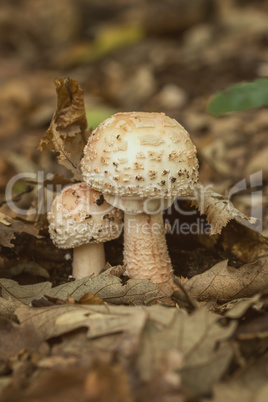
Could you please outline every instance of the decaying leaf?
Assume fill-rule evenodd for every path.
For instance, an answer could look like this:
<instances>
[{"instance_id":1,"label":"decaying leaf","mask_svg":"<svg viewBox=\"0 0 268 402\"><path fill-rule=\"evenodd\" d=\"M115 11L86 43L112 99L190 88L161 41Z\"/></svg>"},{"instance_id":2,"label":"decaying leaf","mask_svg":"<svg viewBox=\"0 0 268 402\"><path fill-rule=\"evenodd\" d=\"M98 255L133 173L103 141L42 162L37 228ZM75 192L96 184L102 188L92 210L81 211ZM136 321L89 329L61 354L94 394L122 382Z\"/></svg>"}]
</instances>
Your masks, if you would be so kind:
<instances>
[{"instance_id":1,"label":"decaying leaf","mask_svg":"<svg viewBox=\"0 0 268 402\"><path fill-rule=\"evenodd\" d=\"M22 324L33 325L42 335L43 340L47 340L67 333L80 328L88 328L87 337L91 339L97 338L103 336L107 336L118 333L120 339L113 345L117 350L120 344L120 349L127 355L136 352L141 334L147 318L146 311L141 307L130 308L123 306L101 306L73 305L68 305L56 306L45 308L39 308L23 307L16 310L16 314Z\"/></svg>"},{"instance_id":2,"label":"decaying leaf","mask_svg":"<svg viewBox=\"0 0 268 402\"><path fill-rule=\"evenodd\" d=\"M36 330L36 328L30 325L21 326L5 319L0 319L0 336L1 340L0 345L0 351L1 361L6 361L11 357L17 354L21 349L28 348L33 349L39 346L42 342L42 338Z\"/></svg>"},{"instance_id":3,"label":"decaying leaf","mask_svg":"<svg viewBox=\"0 0 268 402\"><path fill-rule=\"evenodd\" d=\"M220 234L222 230L231 220L235 219L239 221L246 226L253 225L257 223L256 218L248 217L244 214L235 208L231 202L226 199L221 195L210 190L201 188L201 194L200 198L192 201L192 205L196 207L200 212L200 214L205 214L208 222L209 222L211 226L210 235Z\"/></svg>"},{"instance_id":4,"label":"decaying leaf","mask_svg":"<svg viewBox=\"0 0 268 402\"><path fill-rule=\"evenodd\" d=\"M14 381L4 393L3 402L14 401L27 402L31 401L48 402L71 402L75 401L84 402L135 402L131 394L131 385L129 377L123 365L115 362L105 361L92 362L92 359L83 360L72 362L76 358L56 356L54 359L55 365L46 371L46 366L37 372L37 376L32 380L27 388L18 386L19 384Z\"/></svg>"},{"instance_id":5,"label":"decaying leaf","mask_svg":"<svg viewBox=\"0 0 268 402\"><path fill-rule=\"evenodd\" d=\"M268 255L268 238L263 236L262 234L257 231L253 230L249 227L244 226L235 220L233 220L223 229L221 234L218 240L218 244L220 248L224 250L225 254L230 258L234 258L243 263L250 263L256 261L258 258L263 257Z\"/></svg>"},{"instance_id":6,"label":"decaying leaf","mask_svg":"<svg viewBox=\"0 0 268 402\"><path fill-rule=\"evenodd\" d=\"M79 304L94 305L100 305L104 304L104 301L98 296L92 293L86 293L86 294L82 296L79 300Z\"/></svg>"},{"instance_id":7,"label":"decaying leaf","mask_svg":"<svg viewBox=\"0 0 268 402\"><path fill-rule=\"evenodd\" d=\"M202 394L210 391L213 383L221 378L227 369L233 354L231 346L227 344L221 346L221 342L229 338L233 333L236 327L236 323L232 322L227 326L221 326L220 317L210 313L206 308L199 309L190 316L182 310L172 309L162 306L140 307L116 306L97 306L75 305L65 305L34 309L30 307L17 308L16 313L22 326L31 325L41 334L43 340L48 340L52 338L72 332L74 329L87 328L87 338L93 341L98 338L98 344L94 343L95 348L114 350L129 358L131 356L137 356L135 365L141 381L147 382L156 377L158 373L163 373L162 381L167 383L172 382L178 389L181 385L192 395ZM113 343L106 343L106 338L112 336ZM171 378L162 371L165 366L166 373L172 373Z\"/></svg>"},{"instance_id":8,"label":"decaying leaf","mask_svg":"<svg viewBox=\"0 0 268 402\"><path fill-rule=\"evenodd\" d=\"M268 400L268 388L267 384L268 378L268 356L267 352L264 356L253 362L242 369L234 376L234 378L227 382L223 382L215 385L214 390L214 396L210 402L235 402L239 401L248 402L263 402Z\"/></svg>"},{"instance_id":9,"label":"decaying leaf","mask_svg":"<svg viewBox=\"0 0 268 402\"><path fill-rule=\"evenodd\" d=\"M52 284L48 282L39 283L30 285L21 286L16 282L12 280L1 278L0 280L1 294L4 299L11 299L12 301L19 302L26 304L30 304L34 300L42 297L46 294L48 294L52 286Z\"/></svg>"},{"instance_id":10,"label":"decaying leaf","mask_svg":"<svg viewBox=\"0 0 268 402\"><path fill-rule=\"evenodd\" d=\"M92 293L105 301L112 304L133 304L140 305L168 299L168 297L171 293L165 293L165 287L159 288L157 284L153 284L147 279L131 279L124 285L119 277L113 275L111 272L115 268L110 268L97 276L87 277L52 288L52 284L47 282L31 285L22 286L18 285L15 281L7 279L0 279L0 285L3 297L11 297L12 299L19 300L27 304L31 303L33 300L47 296L60 299L66 301L69 295L78 302L86 293Z\"/></svg>"},{"instance_id":11,"label":"decaying leaf","mask_svg":"<svg viewBox=\"0 0 268 402\"><path fill-rule=\"evenodd\" d=\"M238 319L242 317L248 310L250 308L254 306L256 308L257 304L261 305L261 307L264 303L260 302L261 295L257 294L250 298L244 298L236 299L223 305L219 306L217 311L224 314L225 317L233 319Z\"/></svg>"},{"instance_id":12,"label":"decaying leaf","mask_svg":"<svg viewBox=\"0 0 268 402\"><path fill-rule=\"evenodd\" d=\"M16 317L14 313L17 308L23 304L20 301L8 298L7 299L2 297L0 297L0 318L4 318L14 320L16 320Z\"/></svg>"},{"instance_id":13,"label":"decaying leaf","mask_svg":"<svg viewBox=\"0 0 268 402\"><path fill-rule=\"evenodd\" d=\"M217 349L217 344L221 341L230 337L236 326L233 322L230 326L223 328L219 323L219 318L213 315L204 308L198 310L191 315L187 315L182 311L177 311L170 325L164 327L158 324L156 320L147 324L144 334L138 359L137 366L144 380L148 380L156 372L160 370L164 360L169 354L176 355L179 351L182 357L177 359L177 373L180 372L183 387L191 394L198 394L209 391L213 383L222 377L228 366L232 357L232 350L228 347L221 348Z\"/></svg>"},{"instance_id":14,"label":"decaying leaf","mask_svg":"<svg viewBox=\"0 0 268 402\"><path fill-rule=\"evenodd\" d=\"M9 226L12 224L6 219L6 215L0 212L0 223L7 226Z\"/></svg>"},{"instance_id":15,"label":"decaying leaf","mask_svg":"<svg viewBox=\"0 0 268 402\"><path fill-rule=\"evenodd\" d=\"M37 228L32 225L25 222L22 222L5 215L4 221L3 223L3 218L0 222L0 245L5 247L14 248L14 244L10 242L13 240L19 235L27 234L40 238L38 228Z\"/></svg>"},{"instance_id":16,"label":"decaying leaf","mask_svg":"<svg viewBox=\"0 0 268 402\"><path fill-rule=\"evenodd\" d=\"M245 297L251 297L257 293L268 294L268 260L267 256L264 256L252 263L246 264L238 268L235 268L228 266L228 260L221 261L207 271L188 280L185 284L185 288L191 295L199 300L215 300L225 302L235 299Z\"/></svg>"},{"instance_id":17,"label":"decaying leaf","mask_svg":"<svg viewBox=\"0 0 268 402\"><path fill-rule=\"evenodd\" d=\"M82 157L84 146L86 145L90 132L86 131L87 125L84 103L84 99L83 92L78 83L78 82L69 78L55 78L55 83L57 94L57 109L53 117L50 125L45 136L41 141L39 147L41 151L48 149L56 152L58 157L58 161L73 173L74 178L81 181L80 162Z\"/></svg>"}]
</instances>

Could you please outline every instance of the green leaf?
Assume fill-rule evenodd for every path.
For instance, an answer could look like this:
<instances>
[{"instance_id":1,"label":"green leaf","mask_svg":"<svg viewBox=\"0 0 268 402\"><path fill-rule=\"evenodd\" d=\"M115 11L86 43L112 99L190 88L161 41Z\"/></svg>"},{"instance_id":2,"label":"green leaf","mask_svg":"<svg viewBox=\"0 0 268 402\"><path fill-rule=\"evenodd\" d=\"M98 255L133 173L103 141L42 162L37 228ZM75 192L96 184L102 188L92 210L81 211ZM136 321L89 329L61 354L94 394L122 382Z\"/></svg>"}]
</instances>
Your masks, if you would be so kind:
<instances>
[{"instance_id":1,"label":"green leaf","mask_svg":"<svg viewBox=\"0 0 268 402\"><path fill-rule=\"evenodd\" d=\"M108 107L97 107L95 108L91 108L87 110L86 111L86 115L88 126L89 128L93 128L94 129L103 121L108 118L116 112L117 111L113 109Z\"/></svg>"},{"instance_id":2,"label":"green leaf","mask_svg":"<svg viewBox=\"0 0 268 402\"><path fill-rule=\"evenodd\" d=\"M215 95L210 101L208 105L208 110L211 114L216 115L221 115L230 112L238 111L255 108L261 107L268 106L268 79L261 79L253 82L243 83L233 85L228 87L224 90Z\"/></svg>"}]
</instances>

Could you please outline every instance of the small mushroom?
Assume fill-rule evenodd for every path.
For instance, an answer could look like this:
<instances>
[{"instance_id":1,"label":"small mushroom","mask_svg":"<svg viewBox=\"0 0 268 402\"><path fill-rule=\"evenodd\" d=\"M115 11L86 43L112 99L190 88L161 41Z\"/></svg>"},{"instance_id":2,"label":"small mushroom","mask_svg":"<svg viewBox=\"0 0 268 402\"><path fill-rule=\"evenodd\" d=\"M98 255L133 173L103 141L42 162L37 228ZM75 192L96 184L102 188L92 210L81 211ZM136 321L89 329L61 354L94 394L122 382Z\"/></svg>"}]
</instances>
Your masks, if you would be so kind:
<instances>
[{"instance_id":1,"label":"small mushroom","mask_svg":"<svg viewBox=\"0 0 268 402\"><path fill-rule=\"evenodd\" d=\"M122 212L105 201L102 194L90 188L84 183L78 183L67 187L58 195L54 199L51 210L48 214L49 228L50 237L55 245L59 248L73 248L73 276L77 279L94 274L99 274L106 264L105 255L103 243L116 238L120 235L122 223Z\"/></svg>"},{"instance_id":2,"label":"small mushroom","mask_svg":"<svg viewBox=\"0 0 268 402\"><path fill-rule=\"evenodd\" d=\"M85 148L81 166L84 181L97 191L101 191L108 202L124 211L124 262L126 266L126 272L130 278L149 278L153 282L158 283L170 281L173 276L173 271L166 243L162 214L162 210L168 208L173 202L175 197L189 196L193 194L193 186L198 182L198 162L196 156L196 149L192 142L188 133L178 122L162 113L129 112L131 113L118 113L101 123L90 138ZM108 152L110 156L109 164L103 165L101 157ZM121 147L119 148L116 140L119 135ZM94 172L98 167L98 175ZM105 169L109 174L103 174ZM94 160L91 155L96 155Z\"/></svg>"}]
</instances>

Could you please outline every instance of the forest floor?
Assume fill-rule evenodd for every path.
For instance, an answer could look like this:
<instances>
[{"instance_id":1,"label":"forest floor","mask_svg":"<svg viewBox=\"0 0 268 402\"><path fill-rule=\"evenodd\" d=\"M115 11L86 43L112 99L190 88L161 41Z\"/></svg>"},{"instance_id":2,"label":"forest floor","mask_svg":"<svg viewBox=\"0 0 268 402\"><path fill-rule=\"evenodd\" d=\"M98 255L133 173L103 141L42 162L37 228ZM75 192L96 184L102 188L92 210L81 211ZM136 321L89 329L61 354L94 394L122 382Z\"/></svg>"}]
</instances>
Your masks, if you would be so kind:
<instances>
[{"instance_id":1,"label":"forest floor","mask_svg":"<svg viewBox=\"0 0 268 402\"><path fill-rule=\"evenodd\" d=\"M197 0L194 9L188 1L148 2L136 1L38 1L21 0L8 2L0 8L0 48L2 56L0 66L0 313L0 399L4 402L83 401L126 402L130 401L175 402L199 401L206 402L267 401L268 397L267 375L268 371L268 238L268 139L268 114L265 108L234 113L218 117L208 114L207 106L212 96L230 84L268 77L268 8L265 1L219 1ZM109 264L101 275L76 281L71 280L72 250L58 250L50 240L47 228L47 185L54 190L73 181L73 174L59 162L54 152L37 150L58 106L54 79L69 77L82 87L88 126L93 128L116 111L149 111L163 112L174 118L186 128L197 148L200 170L200 183L217 194L208 193L204 211L198 212L197 204L184 201L164 214L167 231L167 241L175 275L184 279L174 294L146 280L127 279L123 274L123 237L104 244ZM177 221L198 227L197 234L171 231ZM205 231L209 222L214 231L212 236ZM260 220L254 224L246 219L252 215ZM10 200L24 215L11 207Z\"/></svg>"}]
</instances>

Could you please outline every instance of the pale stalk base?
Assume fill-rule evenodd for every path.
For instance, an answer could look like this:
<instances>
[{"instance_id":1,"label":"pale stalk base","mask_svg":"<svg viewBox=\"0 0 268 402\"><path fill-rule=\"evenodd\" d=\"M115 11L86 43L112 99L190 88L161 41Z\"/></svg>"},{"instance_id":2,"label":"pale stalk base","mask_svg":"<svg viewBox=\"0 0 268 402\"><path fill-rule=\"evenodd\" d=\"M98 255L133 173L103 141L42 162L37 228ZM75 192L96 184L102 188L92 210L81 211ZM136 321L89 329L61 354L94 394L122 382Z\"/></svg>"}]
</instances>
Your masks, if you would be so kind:
<instances>
[{"instance_id":1,"label":"pale stalk base","mask_svg":"<svg viewBox=\"0 0 268 402\"><path fill-rule=\"evenodd\" d=\"M105 257L104 247L103 243L89 243L91 244L86 244L76 248L74 248L73 253L73 269L72 274L75 279L80 279L84 277L89 276L93 274L98 275L104 267L106 262Z\"/></svg>"},{"instance_id":2,"label":"pale stalk base","mask_svg":"<svg viewBox=\"0 0 268 402\"><path fill-rule=\"evenodd\" d=\"M161 283L172 280L173 272L171 262L167 248L164 229L162 213L160 213L153 215L141 214L133 215L125 213L124 218L124 264L126 264L126 274L131 278L148 278L155 283Z\"/></svg>"}]
</instances>

